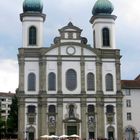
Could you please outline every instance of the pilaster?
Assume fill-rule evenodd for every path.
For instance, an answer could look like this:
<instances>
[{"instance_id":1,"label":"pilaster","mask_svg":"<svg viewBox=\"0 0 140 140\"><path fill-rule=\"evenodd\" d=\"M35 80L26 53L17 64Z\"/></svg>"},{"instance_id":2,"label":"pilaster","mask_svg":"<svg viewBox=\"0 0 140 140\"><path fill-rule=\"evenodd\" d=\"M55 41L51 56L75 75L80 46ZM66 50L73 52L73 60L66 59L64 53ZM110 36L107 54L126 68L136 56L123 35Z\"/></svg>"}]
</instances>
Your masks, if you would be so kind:
<instances>
[{"instance_id":1,"label":"pilaster","mask_svg":"<svg viewBox=\"0 0 140 140\"><path fill-rule=\"evenodd\" d=\"M101 59L97 57L96 64L96 85L97 95L98 93L101 94L102 92L102 64Z\"/></svg>"},{"instance_id":2,"label":"pilaster","mask_svg":"<svg viewBox=\"0 0 140 140\"><path fill-rule=\"evenodd\" d=\"M45 97L40 97L38 101L38 136L39 138L42 134L43 135L47 134L47 113L46 115L47 111L47 101Z\"/></svg>"},{"instance_id":3,"label":"pilaster","mask_svg":"<svg viewBox=\"0 0 140 140\"><path fill-rule=\"evenodd\" d=\"M82 139L86 139L87 135L87 126L86 113L87 107L86 102L86 98L82 97L84 98L81 98L81 121L82 119L81 126L81 135Z\"/></svg>"},{"instance_id":4,"label":"pilaster","mask_svg":"<svg viewBox=\"0 0 140 140\"><path fill-rule=\"evenodd\" d=\"M40 57L39 64L39 89L40 93L45 93L46 91L46 59L42 57L41 59Z\"/></svg>"},{"instance_id":5,"label":"pilaster","mask_svg":"<svg viewBox=\"0 0 140 140\"><path fill-rule=\"evenodd\" d=\"M104 99L101 97L97 97L96 100L96 114L97 112L96 117L96 128L97 132L95 133L97 133L97 137L100 138L104 138L105 137L105 133L104 118Z\"/></svg>"},{"instance_id":6,"label":"pilaster","mask_svg":"<svg viewBox=\"0 0 140 140\"><path fill-rule=\"evenodd\" d=\"M56 132L58 136L62 135L64 133L63 130L63 99L62 98L58 98L57 101L57 112L58 110L57 118L56 131L58 132Z\"/></svg>"},{"instance_id":7,"label":"pilaster","mask_svg":"<svg viewBox=\"0 0 140 140\"><path fill-rule=\"evenodd\" d=\"M57 93L60 94L62 94L62 63L60 58L58 58L57 67L57 85L58 89Z\"/></svg>"},{"instance_id":8,"label":"pilaster","mask_svg":"<svg viewBox=\"0 0 140 140\"><path fill-rule=\"evenodd\" d=\"M18 140L22 140L25 139L26 130L25 125L25 99L22 97L18 97L18 122L21 122L19 123L18 124Z\"/></svg>"},{"instance_id":9,"label":"pilaster","mask_svg":"<svg viewBox=\"0 0 140 140\"><path fill-rule=\"evenodd\" d=\"M85 64L84 60L81 60L80 64L81 74L81 93L85 94L86 93L85 90Z\"/></svg>"},{"instance_id":10,"label":"pilaster","mask_svg":"<svg viewBox=\"0 0 140 140\"><path fill-rule=\"evenodd\" d=\"M24 73L25 69L24 71L25 67L25 62L24 57L23 57L19 55L18 61L19 65L19 90L20 92L24 92Z\"/></svg>"},{"instance_id":11,"label":"pilaster","mask_svg":"<svg viewBox=\"0 0 140 140\"><path fill-rule=\"evenodd\" d=\"M120 60L118 59L116 59L115 68L116 66L116 82L117 94L119 94L121 90L121 74L120 67L121 63L120 65Z\"/></svg>"},{"instance_id":12,"label":"pilaster","mask_svg":"<svg viewBox=\"0 0 140 140\"><path fill-rule=\"evenodd\" d=\"M123 140L123 113L122 109L123 105L122 101L122 97L118 98L117 97L116 105L116 109L117 113L116 111L117 115L117 134L118 138L116 139L121 140Z\"/></svg>"}]
</instances>

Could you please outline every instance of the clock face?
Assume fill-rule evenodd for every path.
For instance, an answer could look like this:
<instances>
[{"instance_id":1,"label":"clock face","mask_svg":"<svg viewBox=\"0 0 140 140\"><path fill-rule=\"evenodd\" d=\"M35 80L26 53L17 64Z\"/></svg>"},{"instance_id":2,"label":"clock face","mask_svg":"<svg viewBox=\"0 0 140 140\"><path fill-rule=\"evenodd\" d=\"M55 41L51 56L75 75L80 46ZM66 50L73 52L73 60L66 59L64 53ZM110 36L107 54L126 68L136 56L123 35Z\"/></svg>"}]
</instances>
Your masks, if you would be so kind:
<instances>
[{"instance_id":1,"label":"clock face","mask_svg":"<svg viewBox=\"0 0 140 140\"><path fill-rule=\"evenodd\" d=\"M74 47L75 46L68 46L66 50L67 54L72 55L74 55L76 51Z\"/></svg>"}]
</instances>

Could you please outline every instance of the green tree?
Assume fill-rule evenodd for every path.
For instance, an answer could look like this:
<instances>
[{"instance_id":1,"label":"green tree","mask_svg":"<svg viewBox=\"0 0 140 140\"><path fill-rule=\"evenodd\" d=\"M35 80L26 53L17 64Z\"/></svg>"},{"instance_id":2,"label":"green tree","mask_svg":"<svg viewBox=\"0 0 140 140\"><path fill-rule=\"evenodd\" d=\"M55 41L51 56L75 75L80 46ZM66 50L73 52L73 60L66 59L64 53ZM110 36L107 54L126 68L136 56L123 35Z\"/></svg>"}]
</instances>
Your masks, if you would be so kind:
<instances>
[{"instance_id":1,"label":"green tree","mask_svg":"<svg viewBox=\"0 0 140 140\"><path fill-rule=\"evenodd\" d=\"M12 134L16 134L18 129L18 104L16 94L12 99L12 103L10 107L10 110L9 115L7 121L7 132Z\"/></svg>"}]
</instances>

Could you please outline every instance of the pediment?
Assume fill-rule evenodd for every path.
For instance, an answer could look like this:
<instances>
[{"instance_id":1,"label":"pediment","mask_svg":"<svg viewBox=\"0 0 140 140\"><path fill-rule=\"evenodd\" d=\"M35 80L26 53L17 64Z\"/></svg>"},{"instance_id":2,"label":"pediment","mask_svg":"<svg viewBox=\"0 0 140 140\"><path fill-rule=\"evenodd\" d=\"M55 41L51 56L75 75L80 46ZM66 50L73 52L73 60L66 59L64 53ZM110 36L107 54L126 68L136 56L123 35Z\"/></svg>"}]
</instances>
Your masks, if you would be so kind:
<instances>
[{"instance_id":1,"label":"pediment","mask_svg":"<svg viewBox=\"0 0 140 140\"><path fill-rule=\"evenodd\" d=\"M64 45L57 47L53 47L49 48L47 52L44 54L47 56L51 56L49 55L54 56L56 56L60 54L60 55L65 56L81 56L83 52L84 57L85 56L89 56L94 57L97 55L93 52L95 51L91 48L87 47L82 48L82 46L67 44L69 45Z\"/></svg>"}]
</instances>

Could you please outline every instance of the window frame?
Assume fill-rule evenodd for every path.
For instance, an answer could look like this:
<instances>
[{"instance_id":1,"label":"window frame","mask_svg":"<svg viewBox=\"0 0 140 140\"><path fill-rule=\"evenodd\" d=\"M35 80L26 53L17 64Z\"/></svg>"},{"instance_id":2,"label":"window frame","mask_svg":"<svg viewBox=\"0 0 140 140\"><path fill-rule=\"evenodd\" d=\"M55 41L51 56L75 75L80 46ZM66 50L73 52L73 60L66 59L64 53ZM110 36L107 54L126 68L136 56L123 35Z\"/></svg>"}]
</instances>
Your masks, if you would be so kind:
<instances>
[{"instance_id":1,"label":"window frame","mask_svg":"<svg viewBox=\"0 0 140 140\"><path fill-rule=\"evenodd\" d=\"M27 86L28 90L29 91L36 91L36 74L32 72L28 74L28 88ZM33 77L30 77L31 76Z\"/></svg>"},{"instance_id":2,"label":"window frame","mask_svg":"<svg viewBox=\"0 0 140 140\"><path fill-rule=\"evenodd\" d=\"M107 73L105 76L105 85L106 91L113 91L114 90L114 86L113 75L111 73ZM110 84L109 85L109 83L110 83Z\"/></svg>"},{"instance_id":3,"label":"window frame","mask_svg":"<svg viewBox=\"0 0 140 140\"><path fill-rule=\"evenodd\" d=\"M56 112L56 106L54 105L49 105L48 109L48 113L55 114ZM53 110L53 111L52 112L52 110Z\"/></svg>"},{"instance_id":4,"label":"window frame","mask_svg":"<svg viewBox=\"0 0 140 140\"><path fill-rule=\"evenodd\" d=\"M35 26L31 26L29 27L28 40L28 44L32 46L37 45L37 28Z\"/></svg>"},{"instance_id":5,"label":"window frame","mask_svg":"<svg viewBox=\"0 0 140 140\"><path fill-rule=\"evenodd\" d=\"M130 107L129 108L132 106L131 101L132 100L128 99L126 101L126 107Z\"/></svg>"},{"instance_id":6,"label":"window frame","mask_svg":"<svg viewBox=\"0 0 140 140\"><path fill-rule=\"evenodd\" d=\"M106 113L109 114L113 114L114 112L114 106L112 105L107 105L106 108Z\"/></svg>"},{"instance_id":7,"label":"window frame","mask_svg":"<svg viewBox=\"0 0 140 140\"><path fill-rule=\"evenodd\" d=\"M87 110L88 114L95 113L95 106L93 104L89 104L87 107Z\"/></svg>"},{"instance_id":8,"label":"window frame","mask_svg":"<svg viewBox=\"0 0 140 140\"><path fill-rule=\"evenodd\" d=\"M131 121L132 119L132 113L131 112L127 112L126 116L127 114L127 121Z\"/></svg>"},{"instance_id":9,"label":"window frame","mask_svg":"<svg viewBox=\"0 0 140 140\"><path fill-rule=\"evenodd\" d=\"M48 75L48 91L55 91L56 89L56 74L54 72L50 72Z\"/></svg>"},{"instance_id":10,"label":"window frame","mask_svg":"<svg viewBox=\"0 0 140 140\"><path fill-rule=\"evenodd\" d=\"M35 114L36 112L36 106L34 105L28 105L27 108L27 113L30 114Z\"/></svg>"},{"instance_id":11,"label":"window frame","mask_svg":"<svg viewBox=\"0 0 140 140\"><path fill-rule=\"evenodd\" d=\"M95 77L93 73L91 72L90 71L87 75L87 91L94 91L95 89ZM92 86L91 87L91 85L92 85Z\"/></svg>"},{"instance_id":12,"label":"window frame","mask_svg":"<svg viewBox=\"0 0 140 140\"><path fill-rule=\"evenodd\" d=\"M66 72L66 88L71 91L74 91L77 87L77 74L75 70L73 69L68 69ZM73 79L72 80L72 78L73 78Z\"/></svg>"},{"instance_id":13,"label":"window frame","mask_svg":"<svg viewBox=\"0 0 140 140\"><path fill-rule=\"evenodd\" d=\"M104 27L102 30L102 43L103 47L110 47L110 31L108 27Z\"/></svg>"}]
</instances>

